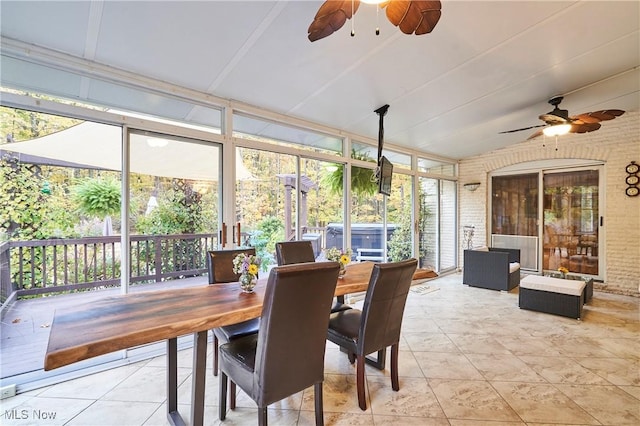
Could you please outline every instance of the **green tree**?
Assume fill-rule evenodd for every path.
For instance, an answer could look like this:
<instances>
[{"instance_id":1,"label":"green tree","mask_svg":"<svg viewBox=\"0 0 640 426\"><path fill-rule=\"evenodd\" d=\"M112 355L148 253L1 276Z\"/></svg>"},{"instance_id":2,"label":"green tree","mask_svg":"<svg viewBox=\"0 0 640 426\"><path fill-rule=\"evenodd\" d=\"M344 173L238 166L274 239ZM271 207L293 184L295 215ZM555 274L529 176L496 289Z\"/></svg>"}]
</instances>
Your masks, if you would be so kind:
<instances>
[{"instance_id":1,"label":"green tree","mask_svg":"<svg viewBox=\"0 0 640 426\"><path fill-rule=\"evenodd\" d=\"M412 237L411 214L402 215L401 219L393 233L388 243L388 254L392 262L395 262L411 258L412 256Z\"/></svg>"},{"instance_id":2,"label":"green tree","mask_svg":"<svg viewBox=\"0 0 640 426\"><path fill-rule=\"evenodd\" d=\"M0 107L0 133L4 137L0 144L16 142L33 139L33 138L40 137L60 131L82 122L83 121L74 119L7 107Z\"/></svg>"},{"instance_id":3,"label":"green tree","mask_svg":"<svg viewBox=\"0 0 640 426\"><path fill-rule=\"evenodd\" d=\"M6 155L0 162L0 228L4 235L3 239L12 240L27 239L40 239L49 237L43 225L48 222L49 205L46 200L48 196L41 191L41 181L38 168L33 166L20 163L16 157Z\"/></svg>"},{"instance_id":4,"label":"green tree","mask_svg":"<svg viewBox=\"0 0 640 426\"><path fill-rule=\"evenodd\" d=\"M0 235L0 239L23 240L48 238L52 236L67 236L72 230L74 217L70 210L64 189L55 184L50 187L50 195L42 188L49 183L43 176L49 175L54 168L35 164L21 163L16 156L6 155L0 161ZM68 128L82 121L78 120L7 107L0 107L0 147L8 150L11 143L23 141L47 135Z\"/></svg>"},{"instance_id":5,"label":"green tree","mask_svg":"<svg viewBox=\"0 0 640 426\"><path fill-rule=\"evenodd\" d=\"M203 221L201 213L202 209L200 203L189 202L183 191L172 189L163 192L161 197L158 200L158 206L153 209L148 215L140 217L135 227L139 233L149 235L169 235L174 234L197 233L202 231Z\"/></svg>"},{"instance_id":6,"label":"green tree","mask_svg":"<svg viewBox=\"0 0 640 426\"><path fill-rule=\"evenodd\" d=\"M268 216L263 219L257 226L258 230L262 231L262 233L266 239L266 244L265 248L268 252L273 253L275 252L275 244L280 241L284 241L284 225L282 220L272 216Z\"/></svg>"}]
</instances>

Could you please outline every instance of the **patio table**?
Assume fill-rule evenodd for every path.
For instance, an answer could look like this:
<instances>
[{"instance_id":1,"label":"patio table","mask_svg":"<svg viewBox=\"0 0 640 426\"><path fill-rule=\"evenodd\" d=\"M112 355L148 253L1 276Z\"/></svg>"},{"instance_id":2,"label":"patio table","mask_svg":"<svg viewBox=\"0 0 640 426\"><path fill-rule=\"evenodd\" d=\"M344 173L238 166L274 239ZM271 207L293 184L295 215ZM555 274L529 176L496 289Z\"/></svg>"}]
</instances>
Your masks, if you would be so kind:
<instances>
[{"instance_id":1,"label":"patio table","mask_svg":"<svg viewBox=\"0 0 640 426\"><path fill-rule=\"evenodd\" d=\"M172 425L185 425L178 411L177 398L177 338L182 335L194 334L192 378L191 425L203 425L207 334L210 329L260 317L267 279L263 278L258 281L253 294L242 293L238 283L219 284L188 288L154 291L108 297L84 306L55 311L45 358L44 370L49 370L108 353L163 340L167 340L167 391L168 419ZM346 276L338 279L335 295L339 296L351 293L366 291L373 266L372 261L348 265Z\"/></svg>"}]
</instances>

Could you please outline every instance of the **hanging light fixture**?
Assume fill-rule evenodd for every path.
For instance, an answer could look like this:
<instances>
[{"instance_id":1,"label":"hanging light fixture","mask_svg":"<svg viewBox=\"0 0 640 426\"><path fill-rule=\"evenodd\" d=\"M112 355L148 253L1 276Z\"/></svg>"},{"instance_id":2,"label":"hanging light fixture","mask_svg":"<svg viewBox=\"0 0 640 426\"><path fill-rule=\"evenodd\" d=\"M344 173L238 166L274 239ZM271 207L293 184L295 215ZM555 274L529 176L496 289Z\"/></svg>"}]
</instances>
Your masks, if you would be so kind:
<instances>
[{"instance_id":1,"label":"hanging light fixture","mask_svg":"<svg viewBox=\"0 0 640 426\"><path fill-rule=\"evenodd\" d=\"M567 134L570 130L571 128L571 124L565 124L567 123L563 124L558 124L549 126L544 128L543 131L544 135L548 137L558 136Z\"/></svg>"}]
</instances>

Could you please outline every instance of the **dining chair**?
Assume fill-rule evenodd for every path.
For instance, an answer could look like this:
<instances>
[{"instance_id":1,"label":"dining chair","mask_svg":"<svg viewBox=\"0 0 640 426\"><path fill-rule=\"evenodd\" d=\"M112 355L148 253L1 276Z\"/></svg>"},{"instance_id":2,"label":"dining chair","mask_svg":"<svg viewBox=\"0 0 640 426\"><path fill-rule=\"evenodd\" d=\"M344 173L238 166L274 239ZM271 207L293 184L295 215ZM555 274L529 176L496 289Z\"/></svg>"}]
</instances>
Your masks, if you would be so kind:
<instances>
[{"instance_id":1,"label":"dining chair","mask_svg":"<svg viewBox=\"0 0 640 426\"><path fill-rule=\"evenodd\" d=\"M311 262L315 262L315 255L311 241L302 240L296 241L277 242L275 246L276 250L276 258L279 266L293 264ZM351 305L345 304L344 296L338 296L331 309L331 313L351 309Z\"/></svg>"},{"instance_id":2,"label":"dining chair","mask_svg":"<svg viewBox=\"0 0 640 426\"><path fill-rule=\"evenodd\" d=\"M266 286L259 332L221 345L219 349L220 355L219 418L224 421L226 414L226 399L228 378L231 382L229 393L230 409L235 408L236 384L259 406L259 425L267 425L267 406L314 385L316 425L323 425L323 409L322 388L324 376L324 360L327 328L332 300L337 281L339 266L338 262L320 262L316 264L307 263L275 267L271 270Z\"/></svg>"},{"instance_id":3,"label":"dining chair","mask_svg":"<svg viewBox=\"0 0 640 426\"><path fill-rule=\"evenodd\" d=\"M209 279L209 284L226 283L238 281L240 274L233 272L233 260L238 254L255 255L256 251L255 248L243 248L245 249L221 250L208 251L207 260ZM213 372L215 377L218 373L218 347L220 342L225 343L247 335L257 333L259 328L259 319L257 318L238 323L213 329L213 355L214 359Z\"/></svg>"},{"instance_id":4,"label":"dining chair","mask_svg":"<svg viewBox=\"0 0 640 426\"><path fill-rule=\"evenodd\" d=\"M407 297L413 276L417 266L417 259L410 259L399 262L383 263L374 264L362 310L352 309L331 314L327 335L327 339L341 347L348 353L350 362L356 364L357 391L359 407L363 410L367 409L365 394L365 357L377 351L379 361L385 357L387 347L391 345L391 379L393 391L399 391L398 372L398 357L400 334L403 315Z\"/></svg>"}]
</instances>

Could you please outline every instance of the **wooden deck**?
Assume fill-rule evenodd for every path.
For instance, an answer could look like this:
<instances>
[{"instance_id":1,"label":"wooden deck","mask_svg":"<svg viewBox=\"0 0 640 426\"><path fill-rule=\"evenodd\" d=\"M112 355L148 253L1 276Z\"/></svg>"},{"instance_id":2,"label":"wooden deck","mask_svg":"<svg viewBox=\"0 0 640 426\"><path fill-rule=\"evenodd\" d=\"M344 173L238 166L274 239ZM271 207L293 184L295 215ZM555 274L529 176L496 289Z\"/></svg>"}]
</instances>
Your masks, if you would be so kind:
<instances>
[{"instance_id":1,"label":"wooden deck","mask_svg":"<svg viewBox=\"0 0 640 426\"><path fill-rule=\"evenodd\" d=\"M120 293L119 287L114 289L99 290L22 300L16 301L5 314L1 324L0 333L0 378L4 382L10 382L7 378L27 373L35 372L43 369L45 354L49 337L50 326L56 309L88 304L103 297L116 295ZM135 286L131 287L131 292L138 292L205 285L209 282L207 276L193 277Z\"/></svg>"}]
</instances>

